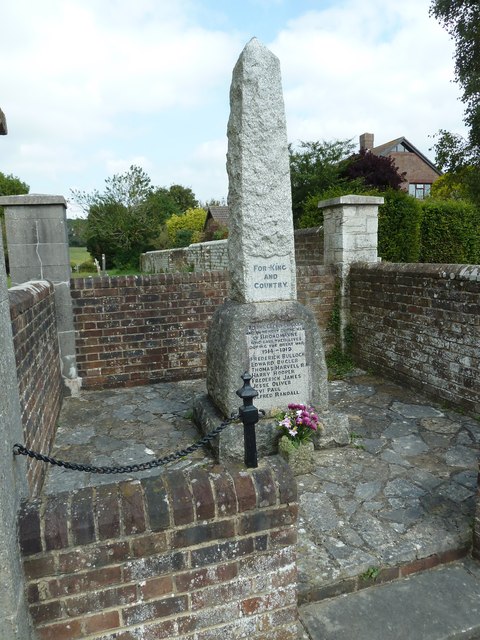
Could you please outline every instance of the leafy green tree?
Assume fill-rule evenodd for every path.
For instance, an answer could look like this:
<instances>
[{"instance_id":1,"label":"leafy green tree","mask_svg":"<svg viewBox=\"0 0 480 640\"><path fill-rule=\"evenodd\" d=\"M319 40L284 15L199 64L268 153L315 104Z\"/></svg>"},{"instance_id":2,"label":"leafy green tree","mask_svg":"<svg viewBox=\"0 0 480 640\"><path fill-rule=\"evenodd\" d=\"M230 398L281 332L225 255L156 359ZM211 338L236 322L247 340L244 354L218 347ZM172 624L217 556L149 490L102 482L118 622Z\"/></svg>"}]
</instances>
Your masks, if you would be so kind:
<instances>
[{"instance_id":1,"label":"leafy green tree","mask_svg":"<svg viewBox=\"0 0 480 640\"><path fill-rule=\"evenodd\" d=\"M70 247L85 247L87 241L86 236L87 220L83 218L76 218L74 219L67 219L68 242Z\"/></svg>"},{"instance_id":2,"label":"leafy green tree","mask_svg":"<svg viewBox=\"0 0 480 640\"><path fill-rule=\"evenodd\" d=\"M351 154L356 145L350 140L335 140L330 142L324 141L300 142L298 148L294 149L292 145L289 145L291 183L292 191L292 204L294 225L298 226L299 220L304 212L308 199L317 196L319 201L323 193L328 190L348 182L341 175L342 164Z\"/></svg>"},{"instance_id":3,"label":"leafy green tree","mask_svg":"<svg viewBox=\"0 0 480 640\"><path fill-rule=\"evenodd\" d=\"M1 172L0 173L0 196L19 195L25 194L29 193L29 185L19 179L11 174L7 175Z\"/></svg>"},{"instance_id":4,"label":"leafy green tree","mask_svg":"<svg viewBox=\"0 0 480 640\"><path fill-rule=\"evenodd\" d=\"M166 225L168 231L170 246L175 247L179 247L188 246L191 242L200 241L202 238L202 232L206 218L206 211L202 208L192 208L179 215L174 214L167 220Z\"/></svg>"},{"instance_id":5,"label":"leafy green tree","mask_svg":"<svg viewBox=\"0 0 480 640\"><path fill-rule=\"evenodd\" d=\"M120 174L116 174L109 178L105 179L105 188L103 192L96 190L90 193L78 190L70 190L75 201L88 213L90 208L94 205L105 202L114 202L122 205L126 207L135 207L142 203L153 191L150 178L142 168L134 165L132 165L127 172Z\"/></svg>"},{"instance_id":6,"label":"leafy green tree","mask_svg":"<svg viewBox=\"0 0 480 640\"><path fill-rule=\"evenodd\" d=\"M452 174L457 174L456 180L463 183L469 199L480 207L480 3L476 0L433 0L430 7L430 15L436 18L453 39L455 46L455 79L462 89L462 101L465 106L464 121L468 129L468 135L466 139L457 134L444 130L438 132L434 146L437 165L443 170ZM465 167L471 167L470 171L464 172Z\"/></svg>"},{"instance_id":7,"label":"leafy green tree","mask_svg":"<svg viewBox=\"0 0 480 640\"><path fill-rule=\"evenodd\" d=\"M191 189L180 185L175 184L170 186L168 190L169 195L178 207L179 211L183 213L189 209L194 209L199 207L199 203Z\"/></svg>"},{"instance_id":8,"label":"leafy green tree","mask_svg":"<svg viewBox=\"0 0 480 640\"><path fill-rule=\"evenodd\" d=\"M149 177L144 170L136 166L131 166L127 172L110 177L105 180L105 187L103 191L96 190L91 193L72 191L73 197L88 213L86 228L86 245L89 252L99 260L104 253L108 265L118 268L137 267L141 253L156 248L165 236L163 229L166 221L173 215L180 214L185 203L196 200L192 191L179 185L174 185L169 189L153 186Z\"/></svg>"},{"instance_id":9,"label":"leafy green tree","mask_svg":"<svg viewBox=\"0 0 480 640\"><path fill-rule=\"evenodd\" d=\"M11 174L8 175L0 172L0 196L20 195L29 193L29 185L19 179ZM9 272L8 249L6 239L6 233L3 207L0 207L0 222L2 230L3 247L7 272Z\"/></svg>"},{"instance_id":10,"label":"leafy green tree","mask_svg":"<svg viewBox=\"0 0 480 640\"><path fill-rule=\"evenodd\" d=\"M465 105L465 122L469 130L468 146L478 159L480 147L480 3L476 0L433 0L430 9L430 14L436 18L453 39L455 46L455 80L463 88L462 100Z\"/></svg>"},{"instance_id":11,"label":"leafy green tree","mask_svg":"<svg viewBox=\"0 0 480 640\"><path fill-rule=\"evenodd\" d=\"M445 201L448 200L471 200L471 190L469 185L473 177L474 168L470 166L466 166L454 172L448 172L439 177L432 185L430 195L432 199Z\"/></svg>"}]
</instances>

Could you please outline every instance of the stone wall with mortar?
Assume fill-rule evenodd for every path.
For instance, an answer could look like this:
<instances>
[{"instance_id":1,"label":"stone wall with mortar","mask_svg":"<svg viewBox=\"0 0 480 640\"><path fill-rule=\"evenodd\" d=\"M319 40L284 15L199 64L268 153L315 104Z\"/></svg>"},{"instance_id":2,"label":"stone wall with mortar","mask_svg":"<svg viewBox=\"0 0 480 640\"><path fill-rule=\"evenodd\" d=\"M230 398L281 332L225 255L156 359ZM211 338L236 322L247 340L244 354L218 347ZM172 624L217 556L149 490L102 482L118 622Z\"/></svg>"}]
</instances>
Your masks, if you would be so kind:
<instances>
[{"instance_id":1,"label":"stone wall with mortar","mask_svg":"<svg viewBox=\"0 0 480 640\"><path fill-rule=\"evenodd\" d=\"M77 363L84 388L97 388L129 386L165 381L203 377L206 372L206 350L208 330L213 313L227 298L228 274L224 272L158 274L149 276L125 276L79 279L71 280L75 328L77 332ZM299 267L297 274L298 300L313 310L327 347L333 343L328 328L334 304L335 286L333 268L317 267Z\"/></svg>"},{"instance_id":2,"label":"stone wall with mortar","mask_svg":"<svg viewBox=\"0 0 480 640\"><path fill-rule=\"evenodd\" d=\"M193 244L183 248L156 251L152 251L142 254L140 260L140 264L141 270L147 273L179 272L192 271L198 272L209 271L224 270L228 268L227 244L227 240L213 241Z\"/></svg>"},{"instance_id":3,"label":"stone wall with mortar","mask_svg":"<svg viewBox=\"0 0 480 640\"><path fill-rule=\"evenodd\" d=\"M296 575L297 499L295 482L287 465L279 457L271 457L254 470L243 471L232 467L192 468L187 471L171 470L154 477L134 482L121 482L46 497L23 504L19 520L19 533L28 585L29 606L39 640L67 640L79 638L102 640L146 640L152 638L220 640L245 637L255 640L292 640L296 639L297 598Z\"/></svg>"},{"instance_id":4,"label":"stone wall with mortar","mask_svg":"<svg viewBox=\"0 0 480 640\"><path fill-rule=\"evenodd\" d=\"M10 288L8 292L12 325L12 330L24 435L24 440L21 444L38 451L48 453L54 438L63 395L63 387L61 375L59 347L56 328L55 297L53 285L46 281L33 281L22 285ZM28 459L28 481L32 495L36 495L41 487L46 467L37 461Z\"/></svg>"},{"instance_id":5,"label":"stone wall with mortar","mask_svg":"<svg viewBox=\"0 0 480 640\"><path fill-rule=\"evenodd\" d=\"M219 240L210 242L198 243L182 248L148 252L141 255L140 264L141 270L147 273L183 272L188 271L202 272L228 269L227 240ZM323 265L323 231L321 227L294 230L295 258L297 266L316 265Z\"/></svg>"},{"instance_id":6,"label":"stone wall with mortar","mask_svg":"<svg viewBox=\"0 0 480 640\"><path fill-rule=\"evenodd\" d=\"M464 409L476 415L480 414L480 351L479 347L480 327L480 267L463 265L409 264L381 264L358 264L352 266L350 274L351 318L354 331L353 349L356 362L365 369L371 369L434 398Z\"/></svg>"}]
</instances>

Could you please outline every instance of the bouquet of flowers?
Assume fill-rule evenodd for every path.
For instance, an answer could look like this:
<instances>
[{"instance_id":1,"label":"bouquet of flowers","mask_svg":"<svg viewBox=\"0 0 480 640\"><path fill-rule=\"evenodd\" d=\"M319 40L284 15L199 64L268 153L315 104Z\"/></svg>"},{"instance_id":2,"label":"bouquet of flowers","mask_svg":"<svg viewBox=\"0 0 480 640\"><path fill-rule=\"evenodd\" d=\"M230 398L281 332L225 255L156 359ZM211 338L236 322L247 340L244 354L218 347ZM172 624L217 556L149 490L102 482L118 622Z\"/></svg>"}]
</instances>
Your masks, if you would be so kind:
<instances>
[{"instance_id":1,"label":"bouquet of flowers","mask_svg":"<svg viewBox=\"0 0 480 640\"><path fill-rule=\"evenodd\" d=\"M278 427L281 431L281 435L287 437L296 448L303 442L310 441L314 431L317 431L321 426L319 419L313 408L302 404L292 403L288 405L288 410L278 416Z\"/></svg>"}]
</instances>

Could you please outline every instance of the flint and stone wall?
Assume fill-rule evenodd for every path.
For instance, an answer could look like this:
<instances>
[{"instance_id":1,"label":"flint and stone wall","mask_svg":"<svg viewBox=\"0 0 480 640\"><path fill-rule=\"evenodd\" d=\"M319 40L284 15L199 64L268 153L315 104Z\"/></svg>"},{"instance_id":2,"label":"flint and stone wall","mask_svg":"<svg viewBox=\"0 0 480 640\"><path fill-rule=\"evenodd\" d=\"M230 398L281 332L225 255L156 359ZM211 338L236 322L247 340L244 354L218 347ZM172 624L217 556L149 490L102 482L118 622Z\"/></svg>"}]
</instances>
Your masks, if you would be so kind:
<instances>
[{"instance_id":1,"label":"flint and stone wall","mask_svg":"<svg viewBox=\"0 0 480 640\"><path fill-rule=\"evenodd\" d=\"M227 239L202 243L196 243L184 248L172 249L157 251L151 251L141 255L140 264L142 271L154 274L159 273L192 271L197 272L223 270L228 270L228 258ZM323 228L298 229L294 231L295 257L297 266L318 265L323 264Z\"/></svg>"},{"instance_id":2,"label":"flint and stone wall","mask_svg":"<svg viewBox=\"0 0 480 640\"><path fill-rule=\"evenodd\" d=\"M203 377L206 373L206 350L208 330L213 313L224 301L228 294L228 274L223 272L158 274L149 276L124 276L82 279L74 279L71 283L75 327L77 332L77 364L85 389L129 386L173 380ZM334 304L335 286L333 268L317 267L300 267L297 272L298 299L313 310L327 346L333 343L328 328Z\"/></svg>"},{"instance_id":3,"label":"flint and stone wall","mask_svg":"<svg viewBox=\"0 0 480 640\"><path fill-rule=\"evenodd\" d=\"M123 482L54 495L23 504L19 521L20 542L28 584L29 607L40 640L67 640L79 638L102 640L134 640L155 638L220 640L245 637L255 640L296 640L297 597L295 548L298 510L295 481L288 466L278 456L264 460L259 468L247 471L217 466L210 469L170 470L158 476L134 482Z\"/></svg>"},{"instance_id":4,"label":"flint and stone wall","mask_svg":"<svg viewBox=\"0 0 480 640\"><path fill-rule=\"evenodd\" d=\"M171 272L193 271L197 272L223 270L228 269L228 259L227 240L213 241L193 244L187 247L182 248L157 251L151 251L141 255L140 264L141 270L145 272L154 274L158 273Z\"/></svg>"},{"instance_id":5,"label":"flint and stone wall","mask_svg":"<svg viewBox=\"0 0 480 640\"><path fill-rule=\"evenodd\" d=\"M480 267L463 265L408 264L360 264L352 265L350 275L351 318L354 331L354 356L357 363L364 368L370 368L400 383L417 389L429 396L463 408L477 416L480 412Z\"/></svg>"},{"instance_id":6,"label":"flint and stone wall","mask_svg":"<svg viewBox=\"0 0 480 640\"><path fill-rule=\"evenodd\" d=\"M37 281L11 288L8 292L16 366L24 436L23 443L35 450L48 453L54 437L63 395L63 386L60 367L60 356L57 336L55 306L55 294L53 285L46 281ZM41 487L47 466L29 458L27 463L28 469L28 481L31 494L36 496Z\"/></svg>"}]
</instances>

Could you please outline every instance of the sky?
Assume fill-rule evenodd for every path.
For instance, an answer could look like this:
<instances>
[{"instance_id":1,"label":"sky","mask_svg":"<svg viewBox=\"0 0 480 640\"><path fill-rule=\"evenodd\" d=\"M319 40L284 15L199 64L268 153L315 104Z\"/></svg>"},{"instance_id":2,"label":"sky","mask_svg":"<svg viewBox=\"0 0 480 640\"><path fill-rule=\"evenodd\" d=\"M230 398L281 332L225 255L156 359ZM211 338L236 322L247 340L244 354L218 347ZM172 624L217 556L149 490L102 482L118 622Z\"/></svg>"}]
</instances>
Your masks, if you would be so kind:
<instances>
[{"instance_id":1,"label":"sky","mask_svg":"<svg viewBox=\"0 0 480 640\"><path fill-rule=\"evenodd\" d=\"M244 46L254 35L280 59L289 142L357 139L362 132L374 133L376 145L403 136L433 161L434 135L440 128L465 135L459 85L454 83L454 47L448 35L428 13L431 0L41 0L2 0L0 11L0 107L6 115L9 135L0 137L0 171L20 178L30 186L30 192L64 196L69 202L68 217L83 215L70 196L72 188L88 192L103 188L106 177L125 172L133 164L143 167L156 187L178 184L191 188L201 202L226 199L229 186L225 166L230 83L233 67Z\"/></svg>"}]
</instances>

